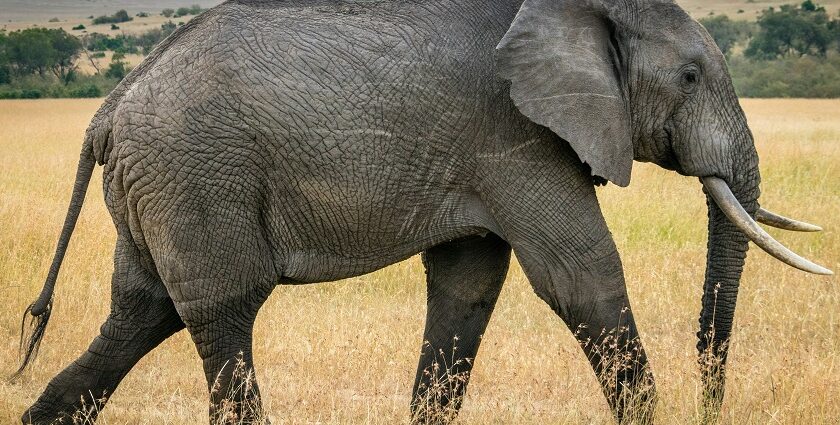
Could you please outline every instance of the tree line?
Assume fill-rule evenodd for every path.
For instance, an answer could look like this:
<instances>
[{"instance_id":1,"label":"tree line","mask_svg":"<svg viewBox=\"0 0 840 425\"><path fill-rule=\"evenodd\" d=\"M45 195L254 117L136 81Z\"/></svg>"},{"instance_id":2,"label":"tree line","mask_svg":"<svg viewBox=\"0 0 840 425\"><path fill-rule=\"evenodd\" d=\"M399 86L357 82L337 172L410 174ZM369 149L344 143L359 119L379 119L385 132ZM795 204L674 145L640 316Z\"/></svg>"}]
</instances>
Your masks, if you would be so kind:
<instances>
[{"instance_id":1,"label":"tree line","mask_svg":"<svg viewBox=\"0 0 840 425\"><path fill-rule=\"evenodd\" d=\"M178 27L170 21L160 27L138 35L124 34L113 36L95 33L77 37L61 29L31 28L8 33L0 32L0 98L77 97L96 97L106 94L130 71L124 59L126 54L147 54ZM94 75L83 75L77 71L81 61L88 61L95 70ZM100 69L97 59L105 58L105 51L113 51L112 61L107 68Z\"/></svg>"},{"instance_id":2,"label":"tree line","mask_svg":"<svg viewBox=\"0 0 840 425\"><path fill-rule=\"evenodd\" d=\"M755 23L743 21L734 21L725 15L702 18L700 21L713 37L723 53L729 56L733 53L733 48L740 44L744 46L743 55L747 58L755 60L770 60L793 56L800 57L808 55L825 58L831 51L840 52L840 18L831 17L825 8L817 5L811 0L807 0L800 5L783 5L778 9L771 7L763 11Z\"/></svg>"},{"instance_id":3,"label":"tree line","mask_svg":"<svg viewBox=\"0 0 840 425\"><path fill-rule=\"evenodd\" d=\"M840 16L832 16L826 9L810 0L797 5L787 5L763 10L755 22L731 20L727 15L712 16L700 19L727 58L734 83L740 96L749 97L816 97L835 98L840 97Z\"/></svg>"},{"instance_id":4,"label":"tree line","mask_svg":"<svg viewBox=\"0 0 840 425\"><path fill-rule=\"evenodd\" d=\"M743 97L840 97L840 17L830 15L827 10L810 0L797 4L765 9L755 22L732 20L727 15L710 16L700 20L726 56L736 89ZM80 97L105 95L129 70L123 59L126 54L147 54L161 41L174 31L178 25L170 21L160 27L139 35L123 34L114 36L92 33L77 37L61 29L29 28L8 33L0 30L0 97ZM111 16L90 17L96 23L121 23L133 19L122 9ZM187 8L165 9L160 14L167 17L177 17L200 13L202 9L198 5ZM111 65L101 70L94 59L105 57L106 50L114 52ZM81 75L78 71L79 61L89 61L95 71L94 75ZM141 12L137 16L149 16Z\"/></svg>"}]
</instances>

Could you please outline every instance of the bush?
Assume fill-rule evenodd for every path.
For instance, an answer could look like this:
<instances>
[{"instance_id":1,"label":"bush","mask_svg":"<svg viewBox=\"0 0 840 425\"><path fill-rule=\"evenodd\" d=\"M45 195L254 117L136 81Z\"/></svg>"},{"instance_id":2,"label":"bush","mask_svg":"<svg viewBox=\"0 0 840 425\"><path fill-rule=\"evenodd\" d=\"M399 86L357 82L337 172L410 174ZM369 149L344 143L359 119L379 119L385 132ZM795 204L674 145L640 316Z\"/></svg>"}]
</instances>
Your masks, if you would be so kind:
<instances>
[{"instance_id":1,"label":"bush","mask_svg":"<svg viewBox=\"0 0 840 425\"><path fill-rule=\"evenodd\" d=\"M121 28L115 24L111 24L110 29L113 30L117 30Z\"/></svg>"},{"instance_id":2,"label":"bush","mask_svg":"<svg viewBox=\"0 0 840 425\"><path fill-rule=\"evenodd\" d=\"M103 15L93 19L92 23L95 25L102 24L110 24L126 22L131 21L133 18L129 16L125 10L121 10L110 16Z\"/></svg>"},{"instance_id":3,"label":"bush","mask_svg":"<svg viewBox=\"0 0 840 425\"><path fill-rule=\"evenodd\" d=\"M77 87L70 90L67 97L76 98L94 98L102 96L102 90L96 85L91 83L83 86Z\"/></svg>"},{"instance_id":4,"label":"bush","mask_svg":"<svg viewBox=\"0 0 840 425\"><path fill-rule=\"evenodd\" d=\"M138 13L137 12L136 17L142 18L146 18L150 16L149 15L147 12L142 12L142 11Z\"/></svg>"},{"instance_id":5,"label":"bush","mask_svg":"<svg viewBox=\"0 0 840 425\"><path fill-rule=\"evenodd\" d=\"M827 58L806 57L788 57L772 61L754 61L741 57L737 57L730 61L730 70L738 95L744 97L771 98L779 97L786 98L840 98L840 53L830 53Z\"/></svg>"},{"instance_id":6,"label":"bush","mask_svg":"<svg viewBox=\"0 0 840 425\"><path fill-rule=\"evenodd\" d=\"M48 22L53 23L60 22L60 19L56 17L51 18Z\"/></svg>"},{"instance_id":7,"label":"bush","mask_svg":"<svg viewBox=\"0 0 840 425\"><path fill-rule=\"evenodd\" d=\"M105 73L105 77L111 78L115 79L119 81L123 79L128 72L125 61L124 62L118 60L111 63Z\"/></svg>"},{"instance_id":8,"label":"bush","mask_svg":"<svg viewBox=\"0 0 840 425\"><path fill-rule=\"evenodd\" d=\"M9 84L0 85L0 99L27 99L81 97L99 97L109 93L118 84L118 80L99 75L78 75L75 80L65 85L61 83L54 77L44 78L33 76L15 79Z\"/></svg>"},{"instance_id":9,"label":"bush","mask_svg":"<svg viewBox=\"0 0 840 425\"><path fill-rule=\"evenodd\" d=\"M174 11L174 15L170 15L175 17L179 17L191 15L197 15L203 12L203 10L200 5L193 5L189 7L181 7ZM163 16L170 17L165 15Z\"/></svg>"},{"instance_id":10,"label":"bush","mask_svg":"<svg viewBox=\"0 0 840 425\"><path fill-rule=\"evenodd\" d=\"M37 90L29 89L25 89L20 92L21 94L19 98L22 99L37 99L42 97L42 95L41 91Z\"/></svg>"},{"instance_id":11,"label":"bush","mask_svg":"<svg viewBox=\"0 0 840 425\"><path fill-rule=\"evenodd\" d=\"M175 10L174 10L170 8L167 8L162 10L161 15L168 18L173 17L174 13L175 15Z\"/></svg>"},{"instance_id":12,"label":"bush","mask_svg":"<svg viewBox=\"0 0 840 425\"><path fill-rule=\"evenodd\" d=\"M9 84L11 81L11 72L8 66L0 65L0 84Z\"/></svg>"},{"instance_id":13,"label":"bush","mask_svg":"<svg viewBox=\"0 0 840 425\"><path fill-rule=\"evenodd\" d=\"M167 36L177 28L177 25L170 20L161 25L161 29L165 34L165 36Z\"/></svg>"},{"instance_id":14,"label":"bush","mask_svg":"<svg viewBox=\"0 0 840 425\"><path fill-rule=\"evenodd\" d=\"M28 89L23 90L0 91L0 99L38 99L42 97L42 92L38 90Z\"/></svg>"},{"instance_id":15,"label":"bush","mask_svg":"<svg viewBox=\"0 0 840 425\"><path fill-rule=\"evenodd\" d=\"M85 25L81 24L78 25L73 27L72 26L72 30L84 30L86 29Z\"/></svg>"}]
</instances>

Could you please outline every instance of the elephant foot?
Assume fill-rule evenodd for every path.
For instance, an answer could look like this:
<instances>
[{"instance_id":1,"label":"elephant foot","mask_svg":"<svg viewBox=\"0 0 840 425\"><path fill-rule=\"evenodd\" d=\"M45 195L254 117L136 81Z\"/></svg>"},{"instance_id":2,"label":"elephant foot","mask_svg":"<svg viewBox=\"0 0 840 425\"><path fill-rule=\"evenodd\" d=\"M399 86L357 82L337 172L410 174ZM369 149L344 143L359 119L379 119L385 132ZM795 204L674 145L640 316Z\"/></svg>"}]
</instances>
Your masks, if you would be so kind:
<instances>
[{"instance_id":1,"label":"elephant foot","mask_svg":"<svg viewBox=\"0 0 840 425\"><path fill-rule=\"evenodd\" d=\"M77 363L73 363L50 382L45 390L37 400L21 417L21 423L26 424L73 424L78 423L91 424L95 422L99 413L104 407L107 400L106 391L101 389L100 381L103 375L99 374L93 376L77 373L83 370ZM96 388L100 388L97 392Z\"/></svg>"},{"instance_id":2,"label":"elephant foot","mask_svg":"<svg viewBox=\"0 0 840 425\"><path fill-rule=\"evenodd\" d=\"M21 423L25 425L41 425L64 424L87 423L94 423L98 409L83 410L74 405L58 402L52 402L45 400L43 396L21 416Z\"/></svg>"}]
</instances>

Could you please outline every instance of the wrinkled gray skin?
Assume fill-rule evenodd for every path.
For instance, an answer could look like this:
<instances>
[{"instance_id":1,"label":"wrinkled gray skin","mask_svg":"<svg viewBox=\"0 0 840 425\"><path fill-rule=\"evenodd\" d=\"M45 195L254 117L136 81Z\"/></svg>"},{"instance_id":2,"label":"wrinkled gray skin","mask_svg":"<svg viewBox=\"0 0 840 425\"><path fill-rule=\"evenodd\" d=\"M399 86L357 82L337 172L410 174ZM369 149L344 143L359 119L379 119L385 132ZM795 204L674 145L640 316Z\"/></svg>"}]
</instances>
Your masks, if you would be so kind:
<instances>
[{"instance_id":1,"label":"wrinkled gray skin","mask_svg":"<svg viewBox=\"0 0 840 425\"><path fill-rule=\"evenodd\" d=\"M118 232L111 313L89 350L52 380L41 397L23 416L23 422L47 423L79 408L81 400L103 407L89 396L110 395L135 362L166 338L186 327L196 344L210 386L218 375L222 389L239 385L224 366L240 352L252 366L252 328L258 310L276 285L327 281L365 274L422 252L428 280L427 320L414 395L420 401L433 374L426 373L442 351L451 365L453 337L458 336L456 359L474 359L514 251L537 295L555 311L582 342L619 421L628 417L631 407L651 405L654 385L628 302L621 262L593 189L598 183L628 184L632 160L653 162L688 176L716 176L725 180L751 215L759 206L758 158L722 56L705 30L674 3L662 0L589 1L533 0L450 0L361 2L231 0L199 16L168 39L114 91L94 118L85 142L70 216L78 212L94 160L104 166L105 198ZM708 260L698 349L715 355L715 367L704 378L709 399L722 401L723 368L747 241L710 200ZM602 359L625 354L633 365L610 374ZM593 349L608 332L619 348ZM48 281L46 297L32 312L41 316L52 289ZM225 390L212 393L211 416ZM469 372L472 361L459 363L453 372ZM424 420L424 411L414 405L415 419ZM75 219L70 217L64 233L68 239Z\"/></svg>"}]
</instances>

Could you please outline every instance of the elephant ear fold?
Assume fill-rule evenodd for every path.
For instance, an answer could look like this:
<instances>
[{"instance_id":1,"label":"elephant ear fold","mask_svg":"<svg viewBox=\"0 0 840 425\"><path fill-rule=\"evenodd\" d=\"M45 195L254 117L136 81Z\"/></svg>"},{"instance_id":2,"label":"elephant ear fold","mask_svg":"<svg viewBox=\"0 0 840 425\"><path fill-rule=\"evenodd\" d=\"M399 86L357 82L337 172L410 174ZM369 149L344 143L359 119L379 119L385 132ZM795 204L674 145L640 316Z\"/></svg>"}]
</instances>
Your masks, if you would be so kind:
<instances>
[{"instance_id":1,"label":"elephant ear fold","mask_svg":"<svg viewBox=\"0 0 840 425\"><path fill-rule=\"evenodd\" d=\"M507 33L496 48L496 64L499 75L511 82L510 96L521 113L537 124L547 127L570 144L581 160L590 166L593 174L607 179L620 186L629 185L633 156L632 137L626 95L622 87L622 74L621 53L615 33L616 24L610 18L607 10L595 0L525 0Z\"/></svg>"}]
</instances>

